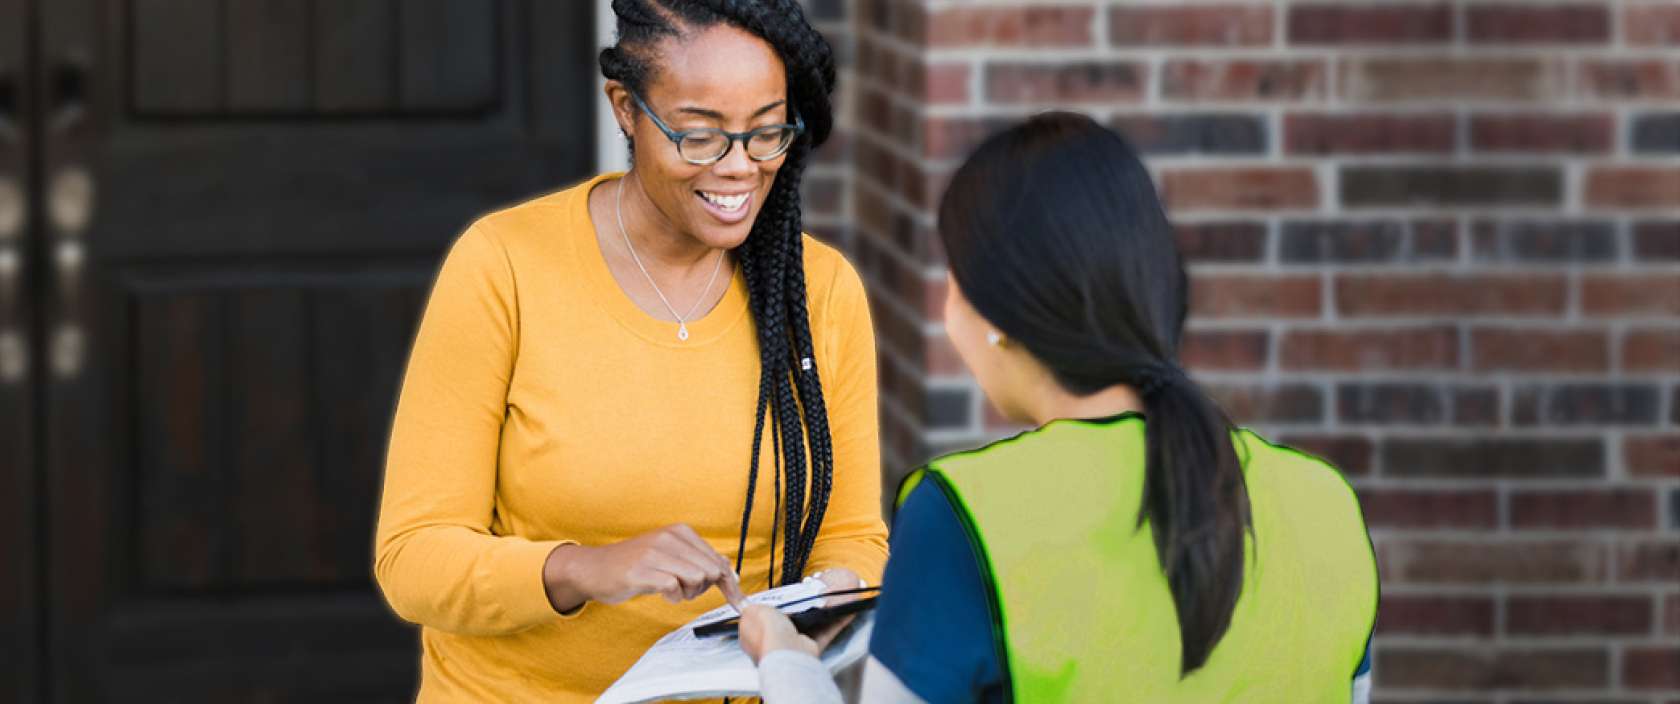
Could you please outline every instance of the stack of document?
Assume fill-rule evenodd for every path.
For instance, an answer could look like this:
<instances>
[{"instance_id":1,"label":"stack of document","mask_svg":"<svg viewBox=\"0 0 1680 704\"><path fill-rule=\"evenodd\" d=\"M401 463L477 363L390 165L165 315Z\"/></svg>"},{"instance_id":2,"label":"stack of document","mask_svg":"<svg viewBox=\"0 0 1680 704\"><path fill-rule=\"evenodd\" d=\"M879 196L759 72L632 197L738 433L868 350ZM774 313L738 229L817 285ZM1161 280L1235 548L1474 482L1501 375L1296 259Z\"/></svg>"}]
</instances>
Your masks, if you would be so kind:
<instances>
[{"instance_id":1,"label":"stack of document","mask_svg":"<svg viewBox=\"0 0 1680 704\"><path fill-rule=\"evenodd\" d=\"M737 616L733 607L725 605L702 615L660 639L618 680L597 700L597 704L632 704L659 700L716 698L727 696L752 696L758 694L759 680L756 667L733 636L697 638L693 628ZM867 653L872 617L862 615L825 650L820 659L832 674L862 661ZM818 595L828 588L821 580L807 579L802 582L750 595L748 601L777 607ZM812 599L782 610L789 614L821 606L823 599Z\"/></svg>"}]
</instances>

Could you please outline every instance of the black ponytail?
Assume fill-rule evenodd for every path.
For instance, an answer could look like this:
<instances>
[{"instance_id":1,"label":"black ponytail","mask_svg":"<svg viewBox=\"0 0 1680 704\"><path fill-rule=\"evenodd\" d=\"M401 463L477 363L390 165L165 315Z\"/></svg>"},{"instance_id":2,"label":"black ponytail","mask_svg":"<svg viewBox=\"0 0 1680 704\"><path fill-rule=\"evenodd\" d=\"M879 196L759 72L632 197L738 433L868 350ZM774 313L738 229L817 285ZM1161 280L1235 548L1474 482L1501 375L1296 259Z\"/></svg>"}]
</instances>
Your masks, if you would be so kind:
<instances>
[{"instance_id":1,"label":"black ponytail","mask_svg":"<svg viewBox=\"0 0 1680 704\"><path fill-rule=\"evenodd\" d=\"M1067 391L1083 396L1123 383L1142 396L1146 419L1146 470L1138 527L1148 524L1176 606L1181 638L1181 676L1201 667L1228 628L1243 583L1245 534L1252 531L1246 487L1231 436L1232 426L1218 406L1187 377L1176 362L1188 302L1188 282L1174 239L1146 168L1123 138L1087 117L1070 113L1045 113L985 141L954 176L940 206L938 226L956 283L980 315L1046 365Z\"/></svg>"},{"instance_id":2,"label":"black ponytail","mask_svg":"<svg viewBox=\"0 0 1680 704\"><path fill-rule=\"evenodd\" d=\"M618 43L601 51L599 61L603 75L641 93L659 69L658 42L721 24L735 26L768 42L781 58L787 73L789 105L807 126L787 154L746 241L733 254L745 280L760 347L761 372L736 565L741 570L757 486L759 461L768 422L773 451L779 516L771 522L770 585L801 580L832 492L833 470L832 442L811 334L803 262L802 212L799 189L811 152L826 140L834 123L830 98L836 79L832 50L824 38L807 22L796 0L614 0L612 7L617 18ZM778 528L783 558L779 576L776 567ZM805 466L808 446L811 467Z\"/></svg>"}]
</instances>

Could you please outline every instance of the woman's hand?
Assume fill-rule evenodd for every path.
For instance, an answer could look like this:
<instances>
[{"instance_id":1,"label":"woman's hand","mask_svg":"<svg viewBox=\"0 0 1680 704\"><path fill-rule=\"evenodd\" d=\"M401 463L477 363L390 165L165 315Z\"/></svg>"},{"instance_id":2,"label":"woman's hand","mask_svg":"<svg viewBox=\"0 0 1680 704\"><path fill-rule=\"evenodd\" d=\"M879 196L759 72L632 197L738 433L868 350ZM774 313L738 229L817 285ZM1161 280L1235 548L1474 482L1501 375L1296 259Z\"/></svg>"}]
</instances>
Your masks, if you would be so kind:
<instances>
[{"instance_id":1,"label":"woman's hand","mask_svg":"<svg viewBox=\"0 0 1680 704\"><path fill-rule=\"evenodd\" d=\"M543 580L552 606L559 612L571 611L588 601L616 604L640 595L658 593L673 603L694 599L715 585L723 592L727 600L739 609L744 600L737 576L728 560L703 540L689 526L680 524L659 529L621 542L603 546L562 545L549 554L543 570Z\"/></svg>"},{"instance_id":2,"label":"woman's hand","mask_svg":"<svg viewBox=\"0 0 1680 704\"><path fill-rule=\"evenodd\" d=\"M854 589L864 586L864 581L853 571L842 566L823 570L815 575L827 586L824 591L829 592ZM835 639L857 616L848 615L812 634L812 638L819 651L825 650ZM867 597L868 594L852 594L824 598L823 605L828 608Z\"/></svg>"},{"instance_id":3,"label":"woman's hand","mask_svg":"<svg viewBox=\"0 0 1680 704\"><path fill-rule=\"evenodd\" d=\"M821 651L814 640L799 633L787 616L776 609L760 604L753 604L745 607L739 625L739 637L742 648L756 664L770 651L787 649L805 653L815 657Z\"/></svg>"}]
</instances>

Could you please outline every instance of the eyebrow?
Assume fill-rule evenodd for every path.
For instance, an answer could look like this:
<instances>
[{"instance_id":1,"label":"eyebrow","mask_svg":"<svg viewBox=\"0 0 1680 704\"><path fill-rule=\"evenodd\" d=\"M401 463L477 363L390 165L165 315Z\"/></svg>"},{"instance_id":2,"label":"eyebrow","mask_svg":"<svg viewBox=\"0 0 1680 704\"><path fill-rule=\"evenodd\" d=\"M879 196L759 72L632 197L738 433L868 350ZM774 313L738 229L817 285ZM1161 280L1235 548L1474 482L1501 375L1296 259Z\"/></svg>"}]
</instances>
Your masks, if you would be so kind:
<instances>
[{"instance_id":1,"label":"eyebrow","mask_svg":"<svg viewBox=\"0 0 1680 704\"><path fill-rule=\"evenodd\" d=\"M684 107L677 110L680 113L686 113L721 121L725 118L722 114L716 111L697 107ZM786 103L786 100L777 100L758 109L750 117L756 118L768 112L773 109Z\"/></svg>"}]
</instances>

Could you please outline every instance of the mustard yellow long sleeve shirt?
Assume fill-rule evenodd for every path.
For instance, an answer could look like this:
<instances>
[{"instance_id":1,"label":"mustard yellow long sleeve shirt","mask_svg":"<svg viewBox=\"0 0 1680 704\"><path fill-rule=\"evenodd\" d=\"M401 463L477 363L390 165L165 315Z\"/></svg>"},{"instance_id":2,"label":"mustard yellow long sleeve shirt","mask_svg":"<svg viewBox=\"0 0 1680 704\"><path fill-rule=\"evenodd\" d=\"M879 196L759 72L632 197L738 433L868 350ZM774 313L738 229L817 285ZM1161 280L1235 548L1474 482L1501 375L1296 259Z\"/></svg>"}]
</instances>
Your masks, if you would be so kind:
<instances>
[{"instance_id":1,"label":"mustard yellow long sleeve shirt","mask_svg":"<svg viewBox=\"0 0 1680 704\"><path fill-rule=\"evenodd\" d=\"M593 603L565 617L551 609L540 577L550 550L565 542L606 545L673 523L687 523L723 555L734 558L745 496L761 364L744 281L737 273L722 301L678 341L675 323L654 319L635 305L618 286L599 250L586 202L591 188L617 175L606 174L567 190L483 217L458 238L440 269L414 343L392 429L376 542L376 579L396 614L424 627L420 702L591 702L660 636L723 600L716 590L682 605L646 595L615 606ZM854 270L836 250L806 236L804 261L814 344L833 436L834 489L807 572L844 565L877 584L886 558L886 527L881 519L875 348L864 288ZM766 587L775 488L771 444L766 433L742 578L749 591Z\"/></svg>"}]
</instances>

